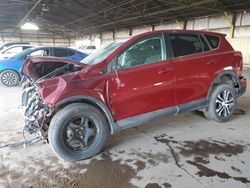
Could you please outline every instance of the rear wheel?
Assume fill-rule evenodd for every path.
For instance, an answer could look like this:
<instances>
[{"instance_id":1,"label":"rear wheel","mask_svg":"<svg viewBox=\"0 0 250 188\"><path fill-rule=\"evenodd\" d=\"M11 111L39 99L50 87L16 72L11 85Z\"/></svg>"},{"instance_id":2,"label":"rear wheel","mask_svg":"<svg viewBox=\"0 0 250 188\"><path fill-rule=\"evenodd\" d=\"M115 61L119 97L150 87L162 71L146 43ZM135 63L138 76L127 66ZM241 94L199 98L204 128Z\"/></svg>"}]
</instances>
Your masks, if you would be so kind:
<instances>
[{"instance_id":1,"label":"rear wheel","mask_svg":"<svg viewBox=\"0 0 250 188\"><path fill-rule=\"evenodd\" d=\"M107 122L100 111L91 105L79 103L74 103L76 104L71 104L65 107L55 114L50 124L48 134L49 142L53 150L62 158L67 161L76 161L84 159L89 158L97 154L102 148L105 142L106 138L108 134L108 129Z\"/></svg>"},{"instance_id":2,"label":"rear wheel","mask_svg":"<svg viewBox=\"0 0 250 188\"><path fill-rule=\"evenodd\" d=\"M222 85L217 86L213 91L211 95L209 100L209 104L204 114L208 119L212 119L218 122L225 122L229 120L235 111L236 109L237 102L237 98L235 92L233 88L226 84L222 84Z\"/></svg>"},{"instance_id":3,"label":"rear wheel","mask_svg":"<svg viewBox=\"0 0 250 188\"><path fill-rule=\"evenodd\" d=\"M0 77L1 83L6 86L9 87L18 85L18 84L20 80L19 74L16 72L12 70L6 70L2 72L1 71Z\"/></svg>"}]
</instances>

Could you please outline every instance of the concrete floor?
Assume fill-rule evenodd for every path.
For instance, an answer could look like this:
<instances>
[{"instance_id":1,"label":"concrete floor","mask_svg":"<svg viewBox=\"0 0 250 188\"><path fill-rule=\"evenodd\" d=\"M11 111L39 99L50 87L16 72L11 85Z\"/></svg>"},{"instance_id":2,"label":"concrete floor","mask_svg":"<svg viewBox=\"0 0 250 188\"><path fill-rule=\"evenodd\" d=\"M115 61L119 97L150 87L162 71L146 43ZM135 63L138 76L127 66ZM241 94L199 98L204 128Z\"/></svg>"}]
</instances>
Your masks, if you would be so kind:
<instances>
[{"instance_id":1,"label":"concrete floor","mask_svg":"<svg viewBox=\"0 0 250 188\"><path fill-rule=\"evenodd\" d=\"M168 188L172 187L177 188L196 188L208 187L243 188L250 187L250 92L248 87L248 92L238 100L238 110L230 122L222 124L206 120L200 113L194 112L182 114L177 117L167 117L144 125L139 127L126 130L116 135L110 137L102 153L91 159L75 163L67 163L58 158L52 151L48 144L40 143L31 146L14 148L8 148L0 149L0 187L90 187L115 188L136 187L157 188L159 187ZM21 140L23 121L22 110L18 108L21 89L17 87L15 88L8 88L0 87L0 145ZM250 82L250 70L245 70L244 73Z\"/></svg>"}]
</instances>

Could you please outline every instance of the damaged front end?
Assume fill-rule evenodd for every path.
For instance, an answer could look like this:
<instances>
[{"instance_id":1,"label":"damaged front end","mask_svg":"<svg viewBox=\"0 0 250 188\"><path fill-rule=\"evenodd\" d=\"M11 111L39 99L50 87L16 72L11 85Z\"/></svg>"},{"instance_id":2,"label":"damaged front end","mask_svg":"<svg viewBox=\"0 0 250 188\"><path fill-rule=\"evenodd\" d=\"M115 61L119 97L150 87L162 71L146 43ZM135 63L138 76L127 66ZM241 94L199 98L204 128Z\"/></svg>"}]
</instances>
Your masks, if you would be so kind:
<instances>
[{"instance_id":1,"label":"damaged front end","mask_svg":"<svg viewBox=\"0 0 250 188\"><path fill-rule=\"evenodd\" d=\"M41 98L39 93L39 89L40 89L38 85L33 85L29 87L28 87L23 90L22 96L21 105L24 109L25 122L24 129L26 131L30 134L38 133L42 136L46 138L47 138L48 121L49 123L50 119L49 117L50 117L52 113L51 109L46 103L45 105L43 101Z\"/></svg>"},{"instance_id":2,"label":"damaged front end","mask_svg":"<svg viewBox=\"0 0 250 188\"><path fill-rule=\"evenodd\" d=\"M75 62L70 61L58 58L46 58L41 57L37 58L27 59L22 68L21 71L22 74L27 77L28 80L25 86L22 94L22 98L21 105L24 109L25 122L25 126L24 130L31 134L38 133L46 138L47 134L48 126L51 120L52 116L52 108L46 103L42 97L40 92L43 87L43 82L46 82L46 80L55 78L54 80L58 79L54 77L56 77L74 72L79 71L86 67L86 65L81 63Z\"/></svg>"}]
</instances>

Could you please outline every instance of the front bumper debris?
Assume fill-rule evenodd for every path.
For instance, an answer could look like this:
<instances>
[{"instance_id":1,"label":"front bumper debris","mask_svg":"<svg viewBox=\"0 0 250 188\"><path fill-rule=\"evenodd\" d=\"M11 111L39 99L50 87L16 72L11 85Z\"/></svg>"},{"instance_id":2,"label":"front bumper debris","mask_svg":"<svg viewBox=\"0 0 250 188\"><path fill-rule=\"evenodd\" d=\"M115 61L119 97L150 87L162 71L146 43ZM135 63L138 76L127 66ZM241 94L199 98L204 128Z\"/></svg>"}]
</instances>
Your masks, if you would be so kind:
<instances>
[{"instance_id":1,"label":"front bumper debris","mask_svg":"<svg viewBox=\"0 0 250 188\"><path fill-rule=\"evenodd\" d=\"M25 130L31 134L41 131L42 128L46 125L48 117L51 115L51 108L46 104L44 104L39 94L39 88L35 86L31 86L26 88L25 88L22 94L21 106L24 108L25 124Z\"/></svg>"}]
</instances>

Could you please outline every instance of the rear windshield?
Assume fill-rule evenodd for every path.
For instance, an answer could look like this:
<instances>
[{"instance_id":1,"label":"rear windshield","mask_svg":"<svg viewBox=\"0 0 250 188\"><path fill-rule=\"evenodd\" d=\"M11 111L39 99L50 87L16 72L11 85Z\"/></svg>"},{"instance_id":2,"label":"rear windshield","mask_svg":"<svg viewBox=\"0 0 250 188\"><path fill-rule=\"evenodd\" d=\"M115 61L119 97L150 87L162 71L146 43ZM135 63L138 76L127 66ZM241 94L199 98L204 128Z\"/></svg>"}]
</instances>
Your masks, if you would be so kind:
<instances>
[{"instance_id":1,"label":"rear windshield","mask_svg":"<svg viewBox=\"0 0 250 188\"><path fill-rule=\"evenodd\" d=\"M219 37L209 35L205 35L205 36L213 49L217 48L219 44L220 40Z\"/></svg>"}]
</instances>

